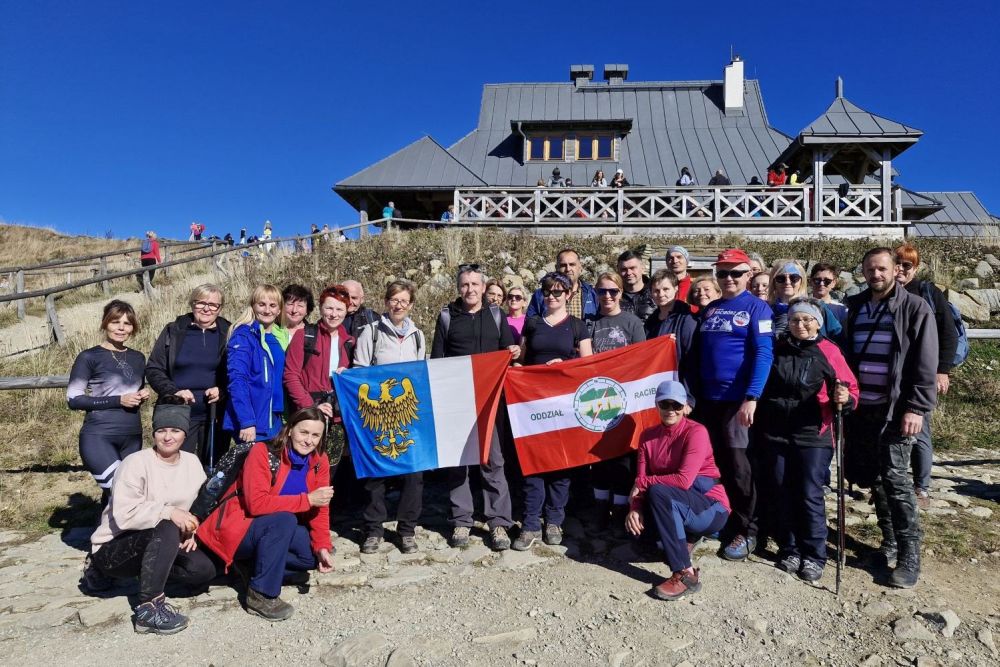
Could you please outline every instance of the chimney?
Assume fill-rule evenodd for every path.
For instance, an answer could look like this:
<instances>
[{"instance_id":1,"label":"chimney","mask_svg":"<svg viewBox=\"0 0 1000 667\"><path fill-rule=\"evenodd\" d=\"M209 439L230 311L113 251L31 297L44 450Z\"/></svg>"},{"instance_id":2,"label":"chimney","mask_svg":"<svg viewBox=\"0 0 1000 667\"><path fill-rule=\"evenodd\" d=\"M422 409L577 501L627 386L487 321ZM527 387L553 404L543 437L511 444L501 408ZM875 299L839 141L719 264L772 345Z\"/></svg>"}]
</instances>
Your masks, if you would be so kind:
<instances>
[{"instance_id":1,"label":"chimney","mask_svg":"<svg viewBox=\"0 0 1000 667\"><path fill-rule=\"evenodd\" d=\"M843 98L844 94L843 89L843 79L838 76L835 82L835 94L836 98Z\"/></svg>"},{"instance_id":2,"label":"chimney","mask_svg":"<svg viewBox=\"0 0 1000 667\"><path fill-rule=\"evenodd\" d=\"M728 116L732 115L736 116L743 115L744 103L744 63L737 54L732 59L731 63L725 67L723 81L725 114Z\"/></svg>"},{"instance_id":3,"label":"chimney","mask_svg":"<svg viewBox=\"0 0 1000 667\"><path fill-rule=\"evenodd\" d=\"M608 83L610 85L621 85L627 78L629 68L627 64L604 64L604 78Z\"/></svg>"},{"instance_id":4,"label":"chimney","mask_svg":"<svg viewBox=\"0 0 1000 667\"><path fill-rule=\"evenodd\" d=\"M587 84L593 79L594 73L594 69L593 65L571 65L570 70L570 78L576 88L578 88Z\"/></svg>"}]
</instances>

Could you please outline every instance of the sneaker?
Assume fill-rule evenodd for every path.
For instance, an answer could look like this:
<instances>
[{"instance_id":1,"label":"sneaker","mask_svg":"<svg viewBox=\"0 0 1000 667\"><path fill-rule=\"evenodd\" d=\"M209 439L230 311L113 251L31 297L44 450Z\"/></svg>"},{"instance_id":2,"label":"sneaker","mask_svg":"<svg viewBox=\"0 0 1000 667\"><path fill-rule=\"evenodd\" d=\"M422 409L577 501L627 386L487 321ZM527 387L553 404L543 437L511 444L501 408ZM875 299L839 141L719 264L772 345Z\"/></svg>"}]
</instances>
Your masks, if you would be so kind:
<instances>
[{"instance_id":1,"label":"sneaker","mask_svg":"<svg viewBox=\"0 0 1000 667\"><path fill-rule=\"evenodd\" d=\"M453 530L452 534L448 541L449 546L455 548L465 547L469 545L471 528L464 526L456 526Z\"/></svg>"},{"instance_id":2,"label":"sneaker","mask_svg":"<svg viewBox=\"0 0 1000 667\"><path fill-rule=\"evenodd\" d=\"M802 559L801 568L798 572L798 576L801 580L809 582L816 582L822 577L824 566L814 561L807 559Z\"/></svg>"},{"instance_id":3,"label":"sneaker","mask_svg":"<svg viewBox=\"0 0 1000 667\"><path fill-rule=\"evenodd\" d=\"M249 612L271 621L281 621L286 620L292 616L294 609L291 605L285 602L279 597L270 598L249 587L246 597L246 610Z\"/></svg>"},{"instance_id":4,"label":"sneaker","mask_svg":"<svg viewBox=\"0 0 1000 667\"><path fill-rule=\"evenodd\" d=\"M722 555L726 560L735 561L743 561L747 559L756 546L756 538L737 535L724 549Z\"/></svg>"},{"instance_id":5,"label":"sneaker","mask_svg":"<svg viewBox=\"0 0 1000 667\"><path fill-rule=\"evenodd\" d=\"M410 554L415 553L419 550L416 541L415 536L409 535L401 536L400 551L404 554Z\"/></svg>"},{"instance_id":6,"label":"sneaker","mask_svg":"<svg viewBox=\"0 0 1000 667\"><path fill-rule=\"evenodd\" d=\"M365 539L360 549L361 554L372 554L377 553L381 544L383 539L381 536L373 535L368 535Z\"/></svg>"},{"instance_id":7,"label":"sneaker","mask_svg":"<svg viewBox=\"0 0 1000 667\"><path fill-rule=\"evenodd\" d=\"M918 508L922 510L926 510L930 508L931 497L928 491L923 489L915 489L916 500Z\"/></svg>"},{"instance_id":8,"label":"sneaker","mask_svg":"<svg viewBox=\"0 0 1000 667\"><path fill-rule=\"evenodd\" d=\"M177 611L173 606L166 602L164 594L162 594L156 598L148 602L140 604L134 608L134 628L136 633L144 634L148 633L166 635L175 634L185 629L189 623L188 618Z\"/></svg>"},{"instance_id":9,"label":"sneaker","mask_svg":"<svg viewBox=\"0 0 1000 667\"><path fill-rule=\"evenodd\" d=\"M687 571L674 572L670 578L654 588L652 592L655 597L662 600L676 600L686 595L700 591L701 587L699 579L699 569L691 569Z\"/></svg>"},{"instance_id":10,"label":"sneaker","mask_svg":"<svg viewBox=\"0 0 1000 667\"><path fill-rule=\"evenodd\" d=\"M546 545L561 545L563 538L563 533L560 525L554 524L546 524L544 530L544 535L543 539Z\"/></svg>"},{"instance_id":11,"label":"sneaker","mask_svg":"<svg viewBox=\"0 0 1000 667\"><path fill-rule=\"evenodd\" d=\"M503 551L508 549L512 545L506 529L502 526L496 526L491 530L490 539L492 549L496 551Z\"/></svg>"},{"instance_id":12,"label":"sneaker","mask_svg":"<svg viewBox=\"0 0 1000 667\"><path fill-rule=\"evenodd\" d=\"M541 531L528 531L522 529L512 545L513 550L524 551L532 547L537 540L541 539L542 535Z\"/></svg>"},{"instance_id":13,"label":"sneaker","mask_svg":"<svg viewBox=\"0 0 1000 667\"><path fill-rule=\"evenodd\" d=\"M790 574L797 574L802 566L802 559L797 555L792 554L780 559L777 565L778 569L779 569Z\"/></svg>"},{"instance_id":14,"label":"sneaker","mask_svg":"<svg viewBox=\"0 0 1000 667\"><path fill-rule=\"evenodd\" d=\"M94 594L106 591L110 589L114 586L114 580L103 573L92 561L92 557L89 553L85 560L83 573L80 580L80 586L83 592L90 594Z\"/></svg>"}]
</instances>

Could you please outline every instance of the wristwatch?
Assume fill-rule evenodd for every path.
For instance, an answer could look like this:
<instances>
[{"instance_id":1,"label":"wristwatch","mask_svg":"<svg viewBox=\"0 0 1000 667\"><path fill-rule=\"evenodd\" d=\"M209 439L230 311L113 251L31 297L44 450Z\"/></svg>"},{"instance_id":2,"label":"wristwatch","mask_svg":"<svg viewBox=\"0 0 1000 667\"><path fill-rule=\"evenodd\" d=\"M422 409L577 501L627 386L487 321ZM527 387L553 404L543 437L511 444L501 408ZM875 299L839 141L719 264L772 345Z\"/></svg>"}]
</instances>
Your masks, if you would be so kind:
<instances>
[{"instance_id":1,"label":"wristwatch","mask_svg":"<svg viewBox=\"0 0 1000 667\"><path fill-rule=\"evenodd\" d=\"M759 400L759 396L751 394L746 394L744 398L745 401L757 401Z\"/></svg>"}]
</instances>

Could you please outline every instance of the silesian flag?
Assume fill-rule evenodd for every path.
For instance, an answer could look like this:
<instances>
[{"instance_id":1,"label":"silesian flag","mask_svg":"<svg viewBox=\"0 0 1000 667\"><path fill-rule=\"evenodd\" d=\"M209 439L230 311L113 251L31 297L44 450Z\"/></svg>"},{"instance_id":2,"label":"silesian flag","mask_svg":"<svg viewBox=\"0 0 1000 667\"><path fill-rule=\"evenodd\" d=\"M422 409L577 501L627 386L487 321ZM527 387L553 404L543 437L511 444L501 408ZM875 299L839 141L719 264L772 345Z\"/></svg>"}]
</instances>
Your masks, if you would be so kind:
<instances>
[{"instance_id":1,"label":"silesian flag","mask_svg":"<svg viewBox=\"0 0 1000 667\"><path fill-rule=\"evenodd\" d=\"M487 460L501 390L511 357L508 351L487 354L354 368L332 376L346 431L357 477L384 477L454 466L477 465Z\"/></svg>"},{"instance_id":2,"label":"silesian flag","mask_svg":"<svg viewBox=\"0 0 1000 667\"><path fill-rule=\"evenodd\" d=\"M569 468L615 458L636 449L642 430L660 423L655 404L655 390L660 382L677 379L677 355L673 336L665 336L589 357L554 364L511 369L505 382L507 407L522 472L527 475Z\"/></svg>"}]
</instances>

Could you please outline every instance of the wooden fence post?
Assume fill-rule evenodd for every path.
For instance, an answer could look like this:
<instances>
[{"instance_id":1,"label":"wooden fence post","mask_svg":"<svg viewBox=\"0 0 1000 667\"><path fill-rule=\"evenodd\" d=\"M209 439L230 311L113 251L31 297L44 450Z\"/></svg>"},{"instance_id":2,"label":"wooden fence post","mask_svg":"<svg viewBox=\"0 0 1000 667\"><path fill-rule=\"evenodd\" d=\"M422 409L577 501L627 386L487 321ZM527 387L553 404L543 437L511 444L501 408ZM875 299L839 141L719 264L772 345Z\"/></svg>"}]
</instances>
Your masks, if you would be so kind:
<instances>
[{"instance_id":1,"label":"wooden fence post","mask_svg":"<svg viewBox=\"0 0 1000 667\"><path fill-rule=\"evenodd\" d=\"M25 291L24 282L24 273L23 269L19 269L16 273L15 278L15 293L22 293ZM26 304L24 300L19 300L17 303L17 316L20 321L24 320L26 316L25 309Z\"/></svg>"},{"instance_id":2,"label":"wooden fence post","mask_svg":"<svg viewBox=\"0 0 1000 667\"><path fill-rule=\"evenodd\" d=\"M146 298L151 300L155 295L155 291L150 281L150 276L149 271L145 271L141 274L142 276L142 285L144 294Z\"/></svg>"},{"instance_id":3,"label":"wooden fence post","mask_svg":"<svg viewBox=\"0 0 1000 667\"><path fill-rule=\"evenodd\" d=\"M369 232L368 227L368 222L369 220L367 211L361 210L359 216L359 221L361 224L360 228L359 237L367 237Z\"/></svg>"},{"instance_id":4,"label":"wooden fence post","mask_svg":"<svg viewBox=\"0 0 1000 667\"><path fill-rule=\"evenodd\" d=\"M59 322L55 304L55 294L49 294L45 299L45 304L46 316L50 331L50 340L54 340L60 347L66 344L65 334L62 329Z\"/></svg>"},{"instance_id":5,"label":"wooden fence post","mask_svg":"<svg viewBox=\"0 0 1000 667\"><path fill-rule=\"evenodd\" d=\"M104 276L108 273L107 261L107 257L101 257L100 262L99 275ZM103 294L110 294L110 286L109 281L104 280L100 283Z\"/></svg>"}]
</instances>

